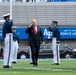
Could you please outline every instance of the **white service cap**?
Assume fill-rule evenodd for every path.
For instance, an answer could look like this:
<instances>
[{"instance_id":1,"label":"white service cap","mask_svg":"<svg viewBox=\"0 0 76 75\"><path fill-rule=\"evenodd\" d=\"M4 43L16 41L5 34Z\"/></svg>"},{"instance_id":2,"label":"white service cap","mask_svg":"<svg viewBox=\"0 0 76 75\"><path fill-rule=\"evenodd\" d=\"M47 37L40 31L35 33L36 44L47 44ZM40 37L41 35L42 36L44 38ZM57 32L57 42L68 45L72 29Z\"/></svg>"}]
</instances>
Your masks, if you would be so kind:
<instances>
[{"instance_id":1,"label":"white service cap","mask_svg":"<svg viewBox=\"0 0 76 75\"><path fill-rule=\"evenodd\" d=\"M16 26L12 26L12 29L16 29L17 27Z\"/></svg>"},{"instance_id":2,"label":"white service cap","mask_svg":"<svg viewBox=\"0 0 76 75\"><path fill-rule=\"evenodd\" d=\"M3 18L11 15L10 14L10 13L3 15Z\"/></svg>"}]
</instances>

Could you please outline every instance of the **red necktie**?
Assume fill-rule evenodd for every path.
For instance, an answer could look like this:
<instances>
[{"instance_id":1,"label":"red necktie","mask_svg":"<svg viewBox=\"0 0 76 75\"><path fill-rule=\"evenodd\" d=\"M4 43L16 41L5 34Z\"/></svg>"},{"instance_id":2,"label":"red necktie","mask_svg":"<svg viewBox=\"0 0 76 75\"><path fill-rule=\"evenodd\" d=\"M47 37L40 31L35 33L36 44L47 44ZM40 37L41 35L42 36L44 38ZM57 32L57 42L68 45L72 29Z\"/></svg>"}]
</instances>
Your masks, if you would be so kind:
<instances>
[{"instance_id":1,"label":"red necktie","mask_svg":"<svg viewBox=\"0 0 76 75\"><path fill-rule=\"evenodd\" d=\"M36 28L35 26L34 28L34 33L36 34L37 33Z\"/></svg>"}]
</instances>

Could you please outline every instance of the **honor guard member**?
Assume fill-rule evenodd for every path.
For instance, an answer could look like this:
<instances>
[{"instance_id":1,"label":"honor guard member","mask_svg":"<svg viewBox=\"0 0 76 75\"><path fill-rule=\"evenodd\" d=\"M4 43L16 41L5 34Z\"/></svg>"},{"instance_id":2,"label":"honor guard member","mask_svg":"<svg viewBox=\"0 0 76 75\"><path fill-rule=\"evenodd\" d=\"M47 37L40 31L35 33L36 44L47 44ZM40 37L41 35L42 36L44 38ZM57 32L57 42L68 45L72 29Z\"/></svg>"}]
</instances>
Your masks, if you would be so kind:
<instances>
[{"instance_id":1,"label":"honor guard member","mask_svg":"<svg viewBox=\"0 0 76 75\"><path fill-rule=\"evenodd\" d=\"M58 22L56 21L52 21L51 27L49 27L49 31L53 32L52 33L52 38L53 36L52 41L52 47L53 51L54 63L55 65L59 65L60 63L60 57L59 50L60 38L60 33L58 27Z\"/></svg>"},{"instance_id":2,"label":"honor guard member","mask_svg":"<svg viewBox=\"0 0 76 75\"><path fill-rule=\"evenodd\" d=\"M16 63L17 61L17 54L20 43L19 45L19 37L16 31L17 26L16 28L16 26L12 26L13 39L13 45L12 58L12 63Z\"/></svg>"},{"instance_id":3,"label":"honor guard member","mask_svg":"<svg viewBox=\"0 0 76 75\"><path fill-rule=\"evenodd\" d=\"M6 14L4 15L3 16L3 17L5 21L3 25L3 31L2 29L3 36L5 43L4 41L5 45L4 56L4 64L3 68L10 68L11 66L11 61L12 53L11 55L12 51L12 46L13 38L12 40L13 36L11 28L13 25L13 20L11 19L10 21L10 14Z\"/></svg>"}]
</instances>

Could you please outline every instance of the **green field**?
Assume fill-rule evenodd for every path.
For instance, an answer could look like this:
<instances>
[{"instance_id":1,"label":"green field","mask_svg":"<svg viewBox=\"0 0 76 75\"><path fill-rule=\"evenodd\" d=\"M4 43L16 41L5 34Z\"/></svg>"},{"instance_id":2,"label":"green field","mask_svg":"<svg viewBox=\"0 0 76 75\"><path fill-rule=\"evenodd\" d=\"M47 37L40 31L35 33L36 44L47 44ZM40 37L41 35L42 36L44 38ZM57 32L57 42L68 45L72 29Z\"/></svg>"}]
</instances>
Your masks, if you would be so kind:
<instances>
[{"instance_id":1,"label":"green field","mask_svg":"<svg viewBox=\"0 0 76 75\"><path fill-rule=\"evenodd\" d=\"M6 68L8 69L4 68L3 67L3 61L0 61L0 75L76 75L76 60L61 60L61 64L59 65L53 65L53 60L49 59L51 60L39 60L38 64L39 63L40 64L36 67L33 67L30 63L29 65L29 60L20 60L16 63L18 64L12 64L12 68Z\"/></svg>"}]
</instances>

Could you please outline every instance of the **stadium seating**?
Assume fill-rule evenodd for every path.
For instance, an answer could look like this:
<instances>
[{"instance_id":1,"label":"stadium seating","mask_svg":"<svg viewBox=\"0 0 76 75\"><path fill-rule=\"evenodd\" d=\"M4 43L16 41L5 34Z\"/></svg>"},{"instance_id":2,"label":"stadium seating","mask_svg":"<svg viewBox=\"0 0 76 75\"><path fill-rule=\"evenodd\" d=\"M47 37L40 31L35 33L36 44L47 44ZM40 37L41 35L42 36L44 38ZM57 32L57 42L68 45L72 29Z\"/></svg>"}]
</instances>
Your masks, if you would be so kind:
<instances>
[{"instance_id":1,"label":"stadium seating","mask_svg":"<svg viewBox=\"0 0 76 75\"><path fill-rule=\"evenodd\" d=\"M61 2L61 0L52 0L52 2Z\"/></svg>"},{"instance_id":2,"label":"stadium seating","mask_svg":"<svg viewBox=\"0 0 76 75\"><path fill-rule=\"evenodd\" d=\"M50 21L57 20L59 23L59 25L76 25L76 3L69 3L71 2L68 3L64 2L66 3L61 2L63 3L57 2L58 3L53 3L49 2L51 3L47 2L49 3L31 3L33 4L29 3L13 3L13 15L14 23L20 25L22 25L29 24L32 19L37 19L38 25L48 25L52 22ZM9 3L4 4L6 3L1 3L0 6L0 20L3 20L2 15L7 14L5 13L9 13Z\"/></svg>"},{"instance_id":3,"label":"stadium seating","mask_svg":"<svg viewBox=\"0 0 76 75\"><path fill-rule=\"evenodd\" d=\"M52 2L76 2L76 0L52 0Z\"/></svg>"},{"instance_id":4,"label":"stadium seating","mask_svg":"<svg viewBox=\"0 0 76 75\"><path fill-rule=\"evenodd\" d=\"M76 0L36 0L36 2L76 2ZM27 2L28 1L25 0L13 0L13 2ZM0 0L0 2L4 1L2 2L8 2L8 0ZM32 0L28 0L29 3L30 2L32 2Z\"/></svg>"}]
</instances>

